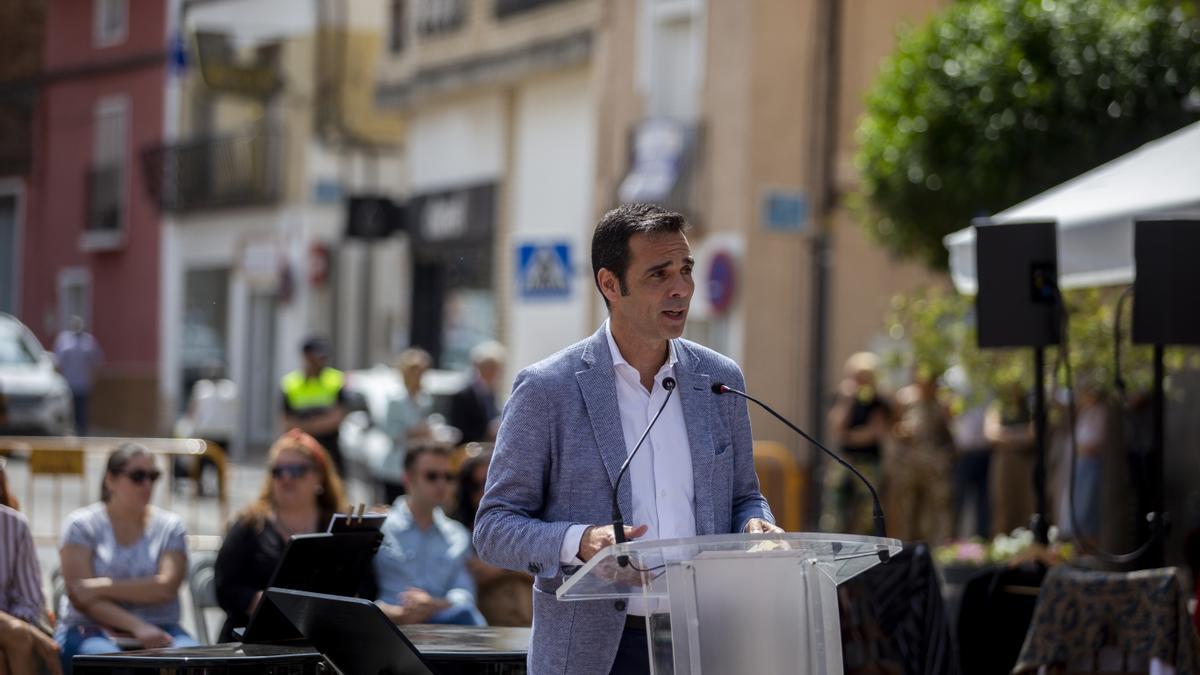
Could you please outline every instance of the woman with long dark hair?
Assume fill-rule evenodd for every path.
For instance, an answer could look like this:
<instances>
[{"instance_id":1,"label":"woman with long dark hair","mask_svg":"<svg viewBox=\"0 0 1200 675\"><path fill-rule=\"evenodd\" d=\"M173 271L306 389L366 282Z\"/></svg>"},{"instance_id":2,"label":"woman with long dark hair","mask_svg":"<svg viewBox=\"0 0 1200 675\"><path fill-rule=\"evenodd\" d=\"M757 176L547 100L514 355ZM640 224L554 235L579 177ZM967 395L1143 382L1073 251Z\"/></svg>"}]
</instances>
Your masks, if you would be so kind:
<instances>
[{"instance_id":1,"label":"woman with long dark hair","mask_svg":"<svg viewBox=\"0 0 1200 675\"><path fill-rule=\"evenodd\" d=\"M345 498L342 483L328 453L312 436L294 428L279 438L269 451L268 471L257 499L238 515L225 538L215 564L215 584L218 603L228 616L218 637L221 642L233 641L232 629L245 626L267 585L288 541L294 535L323 531L334 514L344 508Z\"/></svg>"},{"instance_id":2,"label":"woman with long dark hair","mask_svg":"<svg viewBox=\"0 0 1200 675\"><path fill-rule=\"evenodd\" d=\"M464 460L459 469L457 503L454 517L469 530L473 530L475 518L483 495L491 454L488 450L477 455Z\"/></svg>"},{"instance_id":3,"label":"woman with long dark hair","mask_svg":"<svg viewBox=\"0 0 1200 675\"><path fill-rule=\"evenodd\" d=\"M181 628L178 592L187 568L185 527L178 515L150 505L154 484L162 475L148 449L135 443L124 443L109 455L101 485L101 501L70 513L64 525L60 550L61 568L67 593L62 602L55 637L61 647L63 671L70 674L72 656L120 651L116 638L125 634L145 648L193 646L198 643Z\"/></svg>"}]
</instances>

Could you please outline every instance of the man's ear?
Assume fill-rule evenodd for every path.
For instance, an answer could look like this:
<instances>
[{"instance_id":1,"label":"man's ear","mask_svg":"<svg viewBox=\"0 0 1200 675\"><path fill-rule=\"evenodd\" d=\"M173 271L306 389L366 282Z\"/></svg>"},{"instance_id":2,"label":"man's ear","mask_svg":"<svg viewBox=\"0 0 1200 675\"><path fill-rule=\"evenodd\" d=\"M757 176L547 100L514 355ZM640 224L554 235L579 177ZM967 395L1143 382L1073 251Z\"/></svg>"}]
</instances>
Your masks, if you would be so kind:
<instances>
[{"instance_id":1,"label":"man's ear","mask_svg":"<svg viewBox=\"0 0 1200 675\"><path fill-rule=\"evenodd\" d=\"M607 268L601 268L597 274L597 279L603 296L607 299L610 304L616 301L622 295L620 286L620 282L616 274Z\"/></svg>"}]
</instances>

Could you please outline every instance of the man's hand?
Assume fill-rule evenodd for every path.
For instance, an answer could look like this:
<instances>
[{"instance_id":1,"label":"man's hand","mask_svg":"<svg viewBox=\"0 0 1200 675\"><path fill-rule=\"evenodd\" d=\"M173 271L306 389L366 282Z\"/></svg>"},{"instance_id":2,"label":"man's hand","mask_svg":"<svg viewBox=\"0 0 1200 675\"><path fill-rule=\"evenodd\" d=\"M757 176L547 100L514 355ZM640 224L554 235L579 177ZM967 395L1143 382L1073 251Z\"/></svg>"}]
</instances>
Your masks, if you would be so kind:
<instances>
[{"instance_id":1,"label":"man's hand","mask_svg":"<svg viewBox=\"0 0 1200 675\"><path fill-rule=\"evenodd\" d=\"M30 625L29 629L33 636L34 649L40 658L43 668L48 675L61 675L60 646L52 639L36 628Z\"/></svg>"},{"instance_id":2,"label":"man's hand","mask_svg":"<svg viewBox=\"0 0 1200 675\"><path fill-rule=\"evenodd\" d=\"M9 648L9 662L15 662L18 667L13 673L36 672L43 672L47 675L61 675L61 663L59 655L59 647L56 642L33 625L0 610L0 665L5 664L4 650ZM34 663L26 664L22 661L29 657L34 657ZM40 661L44 670L39 671L36 664ZM20 667L28 665L28 669Z\"/></svg>"},{"instance_id":3,"label":"man's hand","mask_svg":"<svg viewBox=\"0 0 1200 675\"><path fill-rule=\"evenodd\" d=\"M592 525L585 530L581 539L577 555L579 559L586 563L601 550L616 543L614 530L612 525ZM644 535L648 529L647 525L634 526L624 526L626 540L632 540Z\"/></svg>"},{"instance_id":4,"label":"man's hand","mask_svg":"<svg viewBox=\"0 0 1200 675\"><path fill-rule=\"evenodd\" d=\"M747 533L773 533L782 534L786 532L783 529L763 519L757 518L753 518L748 521L744 531Z\"/></svg>"},{"instance_id":5,"label":"man's hand","mask_svg":"<svg viewBox=\"0 0 1200 675\"><path fill-rule=\"evenodd\" d=\"M403 609L404 623L409 624L425 623L440 611L449 607L450 603L443 599L435 599L422 589L410 588L399 595L398 600Z\"/></svg>"}]
</instances>

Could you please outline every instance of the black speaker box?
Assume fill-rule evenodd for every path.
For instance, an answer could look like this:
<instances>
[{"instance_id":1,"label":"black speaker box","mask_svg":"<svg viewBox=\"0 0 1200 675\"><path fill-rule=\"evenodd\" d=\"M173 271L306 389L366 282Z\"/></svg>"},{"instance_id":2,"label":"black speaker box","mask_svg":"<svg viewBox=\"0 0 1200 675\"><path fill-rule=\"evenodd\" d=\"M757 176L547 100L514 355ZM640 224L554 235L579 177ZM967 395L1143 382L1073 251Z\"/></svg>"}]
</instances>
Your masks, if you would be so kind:
<instances>
[{"instance_id":1,"label":"black speaker box","mask_svg":"<svg viewBox=\"0 0 1200 675\"><path fill-rule=\"evenodd\" d=\"M1034 222L995 224L982 221L975 223L977 284L976 309L978 344L980 348L1032 347L1053 345L1059 343L1059 326L1056 315L1054 289L1057 283L1056 227L1054 222Z\"/></svg>"},{"instance_id":2,"label":"black speaker box","mask_svg":"<svg viewBox=\"0 0 1200 675\"><path fill-rule=\"evenodd\" d=\"M1200 219L1165 218L1140 218L1135 222L1134 251L1136 274L1134 289L1132 338L1134 342L1141 344L1176 345L1200 345Z\"/></svg>"}]
</instances>

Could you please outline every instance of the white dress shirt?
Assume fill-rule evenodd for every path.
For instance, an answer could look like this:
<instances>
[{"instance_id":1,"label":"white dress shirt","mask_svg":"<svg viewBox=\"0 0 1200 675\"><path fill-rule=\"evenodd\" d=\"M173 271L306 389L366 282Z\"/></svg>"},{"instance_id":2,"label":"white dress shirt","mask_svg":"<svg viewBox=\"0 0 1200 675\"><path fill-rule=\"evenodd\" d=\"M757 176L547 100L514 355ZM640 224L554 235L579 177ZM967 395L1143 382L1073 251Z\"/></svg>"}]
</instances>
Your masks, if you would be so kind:
<instances>
[{"instance_id":1,"label":"white dress shirt","mask_svg":"<svg viewBox=\"0 0 1200 675\"><path fill-rule=\"evenodd\" d=\"M679 394L676 390L631 463L625 479L631 484L633 514L625 514L625 523L631 526L648 525L648 531L638 541L695 537L694 488L690 446ZM661 381L673 376L677 358L674 342L669 342L668 359L656 374L652 390L648 391L641 385L639 372L624 359L606 323L605 329L614 366L618 405L627 454L633 451L639 438L667 395ZM565 535L560 555L561 563L568 565L583 564L577 557L582 536L588 525L574 525ZM647 606L640 597L629 601L629 614L647 614Z\"/></svg>"}]
</instances>

